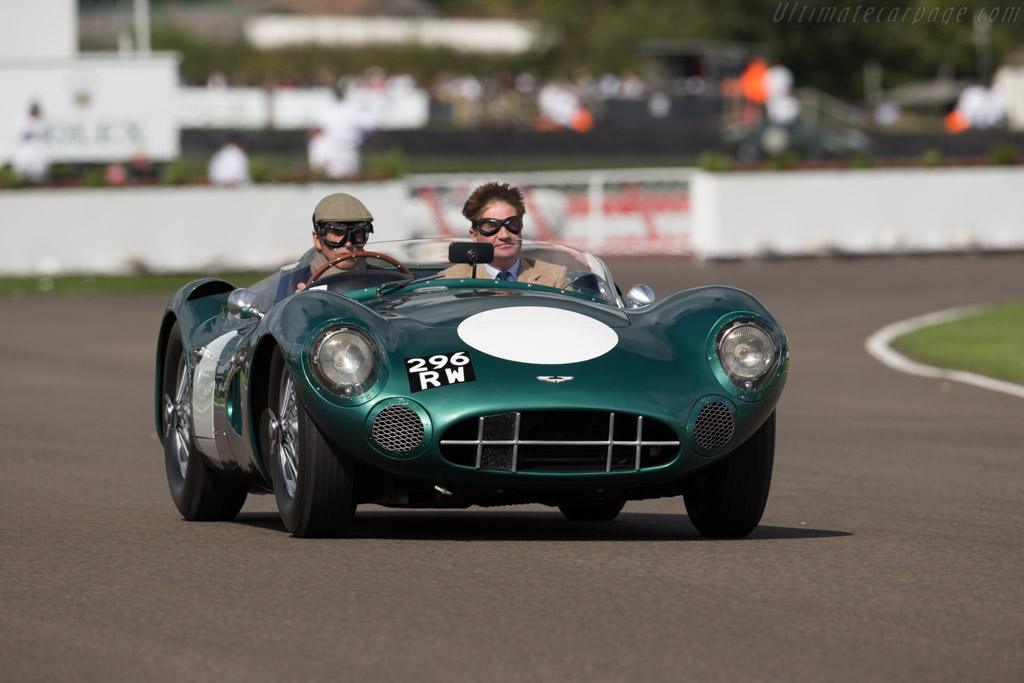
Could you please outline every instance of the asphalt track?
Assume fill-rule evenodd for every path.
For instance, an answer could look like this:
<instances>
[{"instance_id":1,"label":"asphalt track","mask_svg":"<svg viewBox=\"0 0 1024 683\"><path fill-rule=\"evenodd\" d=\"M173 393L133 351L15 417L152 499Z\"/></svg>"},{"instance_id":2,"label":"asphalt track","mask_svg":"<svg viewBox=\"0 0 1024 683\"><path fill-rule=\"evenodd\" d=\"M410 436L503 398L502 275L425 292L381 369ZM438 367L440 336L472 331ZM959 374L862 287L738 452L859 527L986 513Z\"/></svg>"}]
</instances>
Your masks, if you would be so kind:
<instances>
[{"instance_id":1,"label":"asphalt track","mask_svg":"<svg viewBox=\"0 0 1024 683\"><path fill-rule=\"evenodd\" d=\"M779 411L775 479L762 524L748 540L714 541L696 535L678 498L630 503L615 523L569 523L556 511L539 506L445 512L361 508L349 537L336 540L293 540L278 521L271 497L252 497L235 523L187 523L171 505L153 423L152 388L154 341L166 296L57 297L0 300L0 489L0 680L6 681L640 681L1024 681L1024 419L1024 400L972 387L897 373L864 353L864 338L885 324L935 310L1024 296L1024 255L771 262L709 266L679 261L612 261L613 271L625 286L644 280L660 295L695 284L727 283L753 291L782 319L791 340L791 375Z\"/></svg>"}]
</instances>

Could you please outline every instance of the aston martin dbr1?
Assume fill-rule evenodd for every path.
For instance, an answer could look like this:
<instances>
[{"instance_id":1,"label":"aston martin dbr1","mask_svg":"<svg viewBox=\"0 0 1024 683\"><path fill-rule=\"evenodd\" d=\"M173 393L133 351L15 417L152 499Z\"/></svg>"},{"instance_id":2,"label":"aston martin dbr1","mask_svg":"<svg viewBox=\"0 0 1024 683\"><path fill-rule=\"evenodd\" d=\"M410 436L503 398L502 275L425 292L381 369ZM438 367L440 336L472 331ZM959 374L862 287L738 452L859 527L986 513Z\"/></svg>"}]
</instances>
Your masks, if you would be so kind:
<instances>
[{"instance_id":1,"label":"aston martin dbr1","mask_svg":"<svg viewBox=\"0 0 1024 683\"><path fill-rule=\"evenodd\" d=\"M643 284L621 294L604 262L592 255L554 243L523 241L522 259L550 265L563 287L479 277L492 245L446 240L375 242L373 250L340 257L363 259L365 267L327 275L309 270L312 253L245 289L216 278L193 281L175 294L166 309L157 344L156 417L172 499L188 520L229 520L236 516L249 493L273 493L285 527L297 537L342 535L360 504L406 507L459 508L533 503L555 506L571 521L605 521L615 519L627 501L681 495L691 523L706 537L743 537L758 525L769 493L774 454L776 408L788 370L788 346L782 326L753 295L727 286L707 286L681 291L657 300ZM307 287L295 294L296 282L308 276Z\"/></svg>"}]
</instances>

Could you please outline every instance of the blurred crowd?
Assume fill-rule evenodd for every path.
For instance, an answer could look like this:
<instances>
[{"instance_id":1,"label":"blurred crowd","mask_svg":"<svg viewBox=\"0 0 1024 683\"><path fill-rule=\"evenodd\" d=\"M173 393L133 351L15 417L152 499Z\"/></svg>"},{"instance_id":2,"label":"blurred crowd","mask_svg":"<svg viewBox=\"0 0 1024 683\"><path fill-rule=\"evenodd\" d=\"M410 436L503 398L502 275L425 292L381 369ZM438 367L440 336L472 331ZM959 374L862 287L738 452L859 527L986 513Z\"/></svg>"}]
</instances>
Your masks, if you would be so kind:
<instances>
[{"instance_id":1,"label":"blurred crowd","mask_svg":"<svg viewBox=\"0 0 1024 683\"><path fill-rule=\"evenodd\" d=\"M641 100L651 92L651 84L629 71L618 74L606 73L596 77L585 71L580 71L569 77L542 80L530 71L513 73L504 69L489 77L443 72L424 85L431 96L431 119L459 128L483 126L507 126L545 131L557 130L590 131L594 126L595 118L601 116L606 102L613 99Z\"/></svg>"},{"instance_id":2,"label":"blurred crowd","mask_svg":"<svg viewBox=\"0 0 1024 683\"><path fill-rule=\"evenodd\" d=\"M630 71L595 75L581 70L569 76L544 80L531 71L513 72L505 69L484 77L444 70L426 80L418 80L410 74L389 74L382 68L372 68L361 74L343 76L336 81L330 74L321 72L302 79L288 78L272 83L271 88L294 88L333 87L337 81L354 90L384 91L393 93L419 88L429 94L431 125L442 127L471 128L487 126L542 130L573 130L584 132L591 130L607 101L612 99L643 100L653 91L655 85ZM246 84L232 82L221 72L211 73L205 85L214 89ZM702 89L689 84L688 94L700 94Z\"/></svg>"},{"instance_id":3,"label":"blurred crowd","mask_svg":"<svg viewBox=\"0 0 1024 683\"><path fill-rule=\"evenodd\" d=\"M643 77L630 71L595 74L582 70L563 77L543 79L533 72L500 70L486 77L445 70L422 82L409 74L390 74L380 67L339 78L327 69L303 78L287 78L268 85L270 89L333 88L336 96L311 117L306 154L310 174L331 179L359 178L362 169L361 148L365 136L380 123L350 92L354 90L399 96L414 91L428 94L430 127L470 129L485 127L541 131L591 132L614 101L642 102L651 116L658 117L659 101L669 108L668 97L716 97L722 99L722 124L754 129L764 126L786 127L794 124L801 115L801 103L795 94L793 74L785 65L754 55L739 75L714 83L696 74L667 81ZM990 85L975 84L965 88L944 122L949 133L1006 125L1008 100L1024 98L1024 67L1014 67ZM47 180L49 167L46 151L47 121L38 101L29 106L9 168L24 181L36 183ZM252 182L244 139L234 135L210 157L207 176L211 184L236 185ZM102 180L108 185L155 177L153 169L141 153L124 162L109 165ZM223 90L252 84L234 81L216 71L201 84L181 84ZM885 102L875 112L875 123L888 126L900 119L900 108Z\"/></svg>"}]
</instances>

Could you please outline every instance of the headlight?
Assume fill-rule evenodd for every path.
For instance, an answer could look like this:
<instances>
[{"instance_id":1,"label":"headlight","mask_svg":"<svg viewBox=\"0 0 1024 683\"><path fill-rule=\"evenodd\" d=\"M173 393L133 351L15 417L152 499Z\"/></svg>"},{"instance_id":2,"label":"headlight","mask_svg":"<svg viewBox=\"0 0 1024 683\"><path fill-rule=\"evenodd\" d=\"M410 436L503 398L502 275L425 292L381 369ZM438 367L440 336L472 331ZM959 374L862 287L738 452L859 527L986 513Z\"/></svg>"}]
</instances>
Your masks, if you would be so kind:
<instances>
[{"instance_id":1,"label":"headlight","mask_svg":"<svg viewBox=\"0 0 1024 683\"><path fill-rule=\"evenodd\" d=\"M764 326L749 320L742 320L725 327L719 335L717 342L717 351L720 364L732 383L743 390L750 391L756 389L760 381L774 367L779 349L773 335Z\"/></svg>"},{"instance_id":2,"label":"headlight","mask_svg":"<svg viewBox=\"0 0 1024 683\"><path fill-rule=\"evenodd\" d=\"M314 341L310 349L311 367L316 378L327 387L345 397L359 396L373 385L380 373L380 359L376 345L367 332L355 327L337 327L323 331Z\"/></svg>"}]
</instances>

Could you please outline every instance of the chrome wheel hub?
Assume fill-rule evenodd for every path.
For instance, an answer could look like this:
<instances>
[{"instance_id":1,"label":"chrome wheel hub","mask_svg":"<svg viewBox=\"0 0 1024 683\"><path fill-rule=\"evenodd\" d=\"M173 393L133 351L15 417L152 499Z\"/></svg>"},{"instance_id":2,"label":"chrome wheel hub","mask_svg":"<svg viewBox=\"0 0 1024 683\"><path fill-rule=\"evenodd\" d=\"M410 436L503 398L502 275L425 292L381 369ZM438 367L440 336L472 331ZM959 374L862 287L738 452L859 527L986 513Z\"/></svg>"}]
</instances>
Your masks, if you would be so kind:
<instances>
[{"instance_id":1,"label":"chrome wheel hub","mask_svg":"<svg viewBox=\"0 0 1024 683\"><path fill-rule=\"evenodd\" d=\"M165 441L169 439L174 450L182 479L186 476L192 439L191 430L191 403L189 393L187 364L182 362L174 397L164 394Z\"/></svg>"},{"instance_id":2,"label":"chrome wheel hub","mask_svg":"<svg viewBox=\"0 0 1024 683\"><path fill-rule=\"evenodd\" d=\"M282 474L286 493L289 498L294 498L297 486L298 470L298 406L291 377L286 375L283 383L278 415L271 413L269 424L270 436L273 447L273 457L277 458Z\"/></svg>"}]
</instances>

